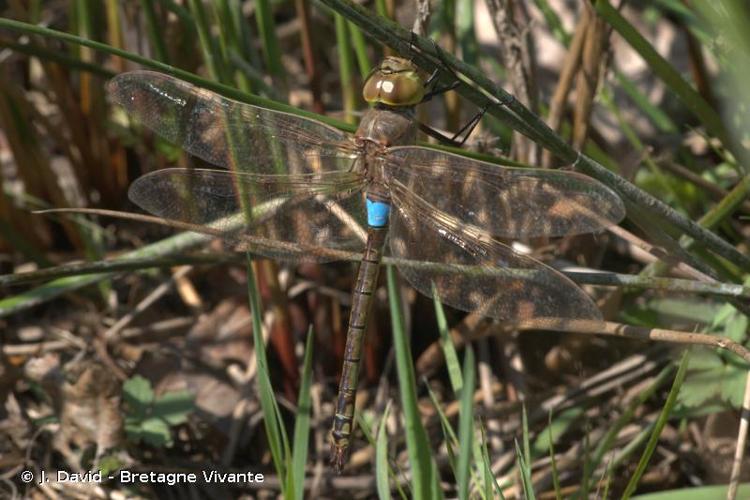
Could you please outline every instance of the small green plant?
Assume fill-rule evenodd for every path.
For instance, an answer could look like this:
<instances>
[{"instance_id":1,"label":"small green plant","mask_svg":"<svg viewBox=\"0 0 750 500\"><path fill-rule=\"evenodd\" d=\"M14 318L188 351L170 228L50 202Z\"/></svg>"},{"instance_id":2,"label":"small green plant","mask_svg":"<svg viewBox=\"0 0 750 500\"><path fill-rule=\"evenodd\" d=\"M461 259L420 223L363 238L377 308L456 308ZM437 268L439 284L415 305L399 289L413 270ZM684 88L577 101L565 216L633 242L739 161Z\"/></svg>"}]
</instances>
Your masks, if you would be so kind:
<instances>
[{"instance_id":1,"label":"small green plant","mask_svg":"<svg viewBox=\"0 0 750 500\"><path fill-rule=\"evenodd\" d=\"M184 423L194 407L194 397L189 391L175 391L156 397L150 381L139 375L127 380L123 386L123 395L126 406L126 418L125 427L128 439L135 443L141 442L157 447L172 446L172 438L170 427Z\"/></svg>"},{"instance_id":2,"label":"small green plant","mask_svg":"<svg viewBox=\"0 0 750 500\"><path fill-rule=\"evenodd\" d=\"M718 351L700 350L691 357L687 378L679 395L678 401L685 410L700 411L704 412L712 405L730 405L735 408L741 408L747 375L747 366L730 353ZM707 331L713 334L721 335L739 343L746 343L749 321L747 317L729 304L718 307L712 322Z\"/></svg>"}]
</instances>

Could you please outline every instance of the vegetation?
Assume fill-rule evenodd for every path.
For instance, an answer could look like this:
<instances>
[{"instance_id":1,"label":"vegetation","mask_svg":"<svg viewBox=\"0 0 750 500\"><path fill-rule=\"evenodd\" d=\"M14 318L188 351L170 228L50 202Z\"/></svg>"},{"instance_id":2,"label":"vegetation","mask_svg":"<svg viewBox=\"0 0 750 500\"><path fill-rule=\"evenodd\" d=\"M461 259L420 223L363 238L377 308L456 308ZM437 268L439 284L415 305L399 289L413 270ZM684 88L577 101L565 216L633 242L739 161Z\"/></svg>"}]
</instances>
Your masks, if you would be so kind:
<instances>
[{"instance_id":1,"label":"vegetation","mask_svg":"<svg viewBox=\"0 0 750 500\"><path fill-rule=\"evenodd\" d=\"M0 448L3 496L93 498L124 490L147 498L172 495L401 498L746 498L750 493L746 456L748 380L750 125L750 8L740 0L627 2L602 0L510 2L352 3L347 0L276 2L261 0L97 2L12 2L0 8L0 349ZM53 208L81 207L133 213L127 187L142 174L169 166L201 165L172 144L139 126L107 101L106 80L136 67L163 72L238 101L313 118L351 133L363 104L359 88L372 67L385 53L409 57L428 75L438 70L438 85L456 89L422 106L418 119L450 136L481 110L485 116L462 149L429 141L431 146L506 166L575 169L615 190L627 207L627 219L603 234L523 241L531 255L562 270L594 298L608 323L580 320L499 322L450 309L413 291L386 259L367 334L352 453L341 476L328 465L329 439L356 262L296 265L233 252L207 235L99 214L33 212ZM119 470L184 474L217 471L212 482L118 481ZM55 471L102 471L105 479L73 484L50 476ZM263 474L263 481L251 481L241 473Z\"/></svg>"}]
</instances>

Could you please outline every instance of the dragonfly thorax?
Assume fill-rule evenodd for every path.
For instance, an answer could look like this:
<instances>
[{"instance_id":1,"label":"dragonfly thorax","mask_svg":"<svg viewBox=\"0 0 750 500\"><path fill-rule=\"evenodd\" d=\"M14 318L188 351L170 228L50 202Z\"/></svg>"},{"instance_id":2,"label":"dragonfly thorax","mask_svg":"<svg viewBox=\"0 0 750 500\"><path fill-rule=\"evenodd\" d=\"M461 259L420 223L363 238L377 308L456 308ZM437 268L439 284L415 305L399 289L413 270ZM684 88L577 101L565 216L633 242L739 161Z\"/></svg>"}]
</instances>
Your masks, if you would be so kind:
<instances>
[{"instance_id":1,"label":"dragonfly thorax","mask_svg":"<svg viewBox=\"0 0 750 500\"><path fill-rule=\"evenodd\" d=\"M357 167L368 181L368 197L373 196L384 201L390 198L387 186L388 182L384 167L389 147L415 144L417 131L413 107L394 108L377 106L368 110L363 117L355 135L355 140L359 155Z\"/></svg>"},{"instance_id":2,"label":"dragonfly thorax","mask_svg":"<svg viewBox=\"0 0 750 500\"><path fill-rule=\"evenodd\" d=\"M367 141L378 144L381 148L400 145L410 145L415 143L418 127L415 121L414 107L392 107L378 105L366 111L355 134L356 139L360 142Z\"/></svg>"}]
</instances>

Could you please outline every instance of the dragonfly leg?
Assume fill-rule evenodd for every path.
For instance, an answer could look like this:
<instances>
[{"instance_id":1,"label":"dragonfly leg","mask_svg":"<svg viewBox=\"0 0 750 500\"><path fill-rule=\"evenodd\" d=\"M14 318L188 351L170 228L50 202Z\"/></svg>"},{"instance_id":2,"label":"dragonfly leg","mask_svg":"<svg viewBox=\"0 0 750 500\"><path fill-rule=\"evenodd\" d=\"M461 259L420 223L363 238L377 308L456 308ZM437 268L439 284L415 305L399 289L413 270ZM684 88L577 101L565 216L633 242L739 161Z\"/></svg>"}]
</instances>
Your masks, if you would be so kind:
<instances>
[{"instance_id":1,"label":"dragonfly leg","mask_svg":"<svg viewBox=\"0 0 750 500\"><path fill-rule=\"evenodd\" d=\"M418 125L419 129L426 134L446 144L456 147L462 147L468 139L475 128L489 108L492 104L488 104L473 116L470 121L451 137L449 137L434 129L424 124L420 123ZM462 134L463 138L459 139Z\"/></svg>"},{"instance_id":2,"label":"dragonfly leg","mask_svg":"<svg viewBox=\"0 0 750 500\"><path fill-rule=\"evenodd\" d=\"M458 87L461 83L461 79L442 55L442 52L434 40L430 40L434 47L434 52L440 63L429 76L425 82L425 93L421 103L427 102L436 96L445 93ZM458 147L461 147L466 142L476 126L492 104L488 103L465 125L451 137L449 137L423 124L419 124L420 130L443 143ZM451 84L446 85L442 87L437 87L439 76L441 69L451 74L454 80ZM411 41L412 51L416 46L415 39L416 35L412 31L411 36ZM463 139L458 139L463 135Z\"/></svg>"},{"instance_id":3,"label":"dragonfly leg","mask_svg":"<svg viewBox=\"0 0 750 500\"><path fill-rule=\"evenodd\" d=\"M461 147L466 142L480 121L491 105L492 104L487 103L482 109L478 111L472 119L457 132L454 135L451 139L452 141L457 142ZM458 139L463 133L464 135L463 139L459 140Z\"/></svg>"},{"instance_id":4,"label":"dragonfly leg","mask_svg":"<svg viewBox=\"0 0 750 500\"><path fill-rule=\"evenodd\" d=\"M336 407L331 434L331 461L336 471L340 473L347 459L354 418L354 410L359 373L361 355L369 312L377 282L381 258L387 231L387 225L376 227L370 225L368 229L368 240L358 274L352 298L352 304L344 354L344 358Z\"/></svg>"},{"instance_id":5,"label":"dragonfly leg","mask_svg":"<svg viewBox=\"0 0 750 500\"><path fill-rule=\"evenodd\" d=\"M436 96L455 89L460 85L462 81L451 65L445 58L441 49L434 40L429 39L434 48L434 56L439 60L440 64L430 75L425 84L426 91L424 96L422 102L427 102ZM470 126L475 120L478 121L489 108L495 105L510 107L516 100L514 96L508 93L505 98L495 102L488 102L479 114L469 122ZM441 68L451 74L454 80L452 83L441 88L437 88L437 84L439 73ZM410 46L416 47L416 34L412 32ZM464 143L470 134L469 133L460 144ZM457 136L453 136L454 143ZM477 123L473 123L472 129Z\"/></svg>"}]
</instances>

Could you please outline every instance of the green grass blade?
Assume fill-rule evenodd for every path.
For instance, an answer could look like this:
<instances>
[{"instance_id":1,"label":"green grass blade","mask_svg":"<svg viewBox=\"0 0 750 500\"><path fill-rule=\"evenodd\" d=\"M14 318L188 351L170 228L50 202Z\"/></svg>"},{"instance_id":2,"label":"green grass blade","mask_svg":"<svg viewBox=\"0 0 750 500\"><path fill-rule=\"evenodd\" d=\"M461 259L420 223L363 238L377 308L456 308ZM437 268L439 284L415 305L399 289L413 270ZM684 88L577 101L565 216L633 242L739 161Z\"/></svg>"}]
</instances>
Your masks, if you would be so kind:
<instances>
[{"instance_id":1,"label":"green grass blade","mask_svg":"<svg viewBox=\"0 0 750 500\"><path fill-rule=\"evenodd\" d=\"M530 466L524 457L525 453L520 447L517 441L515 443L518 466L521 478L522 487L524 492L524 498L531 500L535 500L535 494L533 488L533 483L531 477L531 470ZM523 438L527 440L528 436Z\"/></svg>"},{"instance_id":2,"label":"green grass blade","mask_svg":"<svg viewBox=\"0 0 750 500\"><path fill-rule=\"evenodd\" d=\"M450 421L441 404L440 398L435 393L429 385L427 388L428 394L438 417L445 441L449 463L453 470L455 478L458 476L456 469L456 456L454 451L459 445L458 437L453 428Z\"/></svg>"},{"instance_id":3,"label":"green grass blade","mask_svg":"<svg viewBox=\"0 0 750 500\"><path fill-rule=\"evenodd\" d=\"M455 346L451 338L443 307L437 291L433 286L433 299L437 324L440 337L440 343L445 360L452 388L455 394L458 394L463 386L463 378L461 372L461 368Z\"/></svg>"},{"instance_id":4,"label":"green grass blade","mask_svg":"<svg viewBox=\"0 0 750 500\"><path fill-rule=\"evenodd\" d=\"M354 64L352 58L352 51L346 19L339 14L334 13L339 66L339 75L341 83L343 99L343 108L345 119L348 123L355 123L353 112L357 106L357 101L356 97L357 93L356 84L353 73Z\"/></svg>"},{"instance_id":5,"label":"green grass blade","mask_svg":"<svg viewBox=\"0 0 750 500\"><path fill-rule=\"evenodd\" d=\"M461 500L468 500L471 468L471 460L473 449L473 427L474 421L473 398L476 380L475 360L474 351L470 345L465 349L463 377L464 383L460 395L459 436L459 451L457 467L457 483L458 495Z\"/></svg>"},{"instance_id":6,"label":"green grass blade","mask_svg":"<svg viewBox=\"0 0 750 500\"><path fill-rule=\"evenodd\" d=\"M571 41L572 37L565 29L559 17L547 0L533 0L537 7L542 13L545 19L546 24L555 38L567 47Z\"/></svg>"},{"instance_id":7,"label":"green grass blade","mask_svg":"<svg viewBox=\"0 0 750 500\"><path fill-rule=\"evenodd\" d=\"M665 403L660 413L645 449L640 459L635 471L632 475L622 495L621 499L627 499L631 497L635 490L657 446L659 437L670 416L671 411L676 403L680 388L685 379L689 362L690 352L689 350L684 353L681 361L672 386L668 395Z\"/></svg>"},{"instance_id":8,"label":"green grass blade","mask_svg":"<svg viewBox=\"0 0 750 500\"><path fill-rule=\"evenodd\" d=\"M195 23L199 38L201 50L210 76L214 81L226 83L223 67L223 61L215 40L211 35L210 22L208 18L202 1L198 0L189 0L190 7Z\"/></svg>"},{"instance_id":9,"label":"green grass blade","mask_svg":"<svg viewBox=\"0 0 750 500\"><path fill-rule=\"evenodd\" d=\"M264 424L274 465L282 486L282 496L286 498L285 483L284 479L287 475L290 452L288 439L274 394L269 375L268 364L262 332L262 311L259 291L252 261L248 254L247 259L248 287L248 299L252 314L254 343L257 369L257 378L259 398L264 417Z\"/></svg>"},{"instance_id":10,"label":"green grass blade","mask_svg":"<svg viewBox=\"0 0 750 500\"><path fill-rule=\"evenodd\" d=\"M524 457L525 463L530 466L531 462L531 452L529 432L528 421L528 417L525 404L522 404L522 429L523 447Z\"/></svg>"},{"instance_id":11,"label":"green grass blade","mask_svg":"<svg viewBox=\"0 0 750 500\"><path fill-rule=\"evenodd\" d=\"M474 26L475 26L474 11L474 2L470 0L456 0L456 6L455 27L457 40L461 50L462 59L469 64L476 64L478 61L478 55L479 51Z\"/></svg>"},{"instance_id":12,"label":"green grass blade","mask_svg":"<svg viewBox=\"0 0 750 500\"><path fill-rule=\"evenodd\" d=\"M391 409L391 404L389 400L382 417L378 429L378 433L376 443L376 450L375 471L376 485L378 493L378 498L382 500L390 500L391 498L389 479L390 473L390 468L388 460L388 442L386 425Z\"/></svg>"},{"instance_id":13,"label":"green grass blade","mask_svg":"<svg viewBox=\"0 0 750 500\"><path fill-rule=\"evenodd\" d=\"M165 41L163 36L164 32L158 19L156 13L153 0L142 0L140 1L146 22L147 32L153 48L156 59L165 63L169 63L169 57Z\"/></svg>"},{"instance_id":14,"label":"green grass blade","mask_svg":"<svg viewBox=\"0 0 750 500\"><path fill-rule=\"evenodd\" d=\"M430 445L426 430L422 424L417 401L416 384L409 338L405 331L401 297L394 266L387 266L388 293L393 333L393 338L402 408L404 412L407 447L412 471L411 481L413 498L427 499L442 498L437 468L431 453Z\"/></svg>"},{"instance_id":15,"label":"green grass blade","mask_svg":"<svg viewBox=\"0 0 750 500\"><path fill-rule=\"evenodd\" d=\"M551 446L561 438L569 429L573 428L583 415L584 409L578 405L561 411L553 420L551 414L548 427L540 432L537 438L531 446L531 458L538 458L549 452Z\"/></svg>"},{"instance_id":16,"label":"green grass blade","mask_svg":"<svg viewBox=\"0 0 750 500\"><path fill-rule=\"evenodd\" d=\"M272 14L272 6L268 0L255 0L256 14L257 24L260 36L263 41L264 57L269 73L276 80L284 86L285 76L285 71L282 62L282 54L279 47L279 42L276 33L276 28Z\"/></svg>"},{"instance_id":17,"label":"green grass blade","mask_svg":"<svg viewBox=\"0 0 750 500\"><path fill-rule=\"evenodd\" d=\"M724 500L726 497L726 485L713 485L715 486L692 487L646 494L633 497L636 500ZM743 483L738 490L738 498L750 499L750 483Z\"/></svg>"},{"instance_id":18,"label":"green grass blade","mask_svg":"<svg viewBox=\"0 0 750 500\"><path fill-rule=\"evenodd\" d=\"M549 452L551 468L552 480L556 498L558 500L562 500L561 488L559 478L559 473L558 471L554 448L555 437L553 435L553 427L552 414L550 411L548 419L548 424L547 433L549 440Z\"/></svg>"},{"instance_id":19,"label":"green grass blade","mask_svg":"<svg viewBox=\"0 0 750 500\"><path fill-rule=\"evenodd\" d=\"M370 71L372 67L367 50L367 43L361 30L354 24L348 21L347 20L347 25L351 38L354 51L355 54L360 75L363 81Z\"/></svg>"},{"instance_id":20,"label":"green grass blade","mask_svg":"<svg viewBox=\"0 0 750 500\"><path fill-rule=\"evenodd\" d=\"M288 491L295 499L300 500L304 497L305 466L307 459L311 426L311 395L314 337L313 329L311 325L308 331L306 341L302 375L297 404L297 412L295 420L294 439L292 451L292 464Z\"/></svg>"},{"instance_id":21,"label":"green grass blade","mask_svg":"<svg viewBox=\"0 0 750 500\"><path fill-rule=\"evenodd\" d=\"M660 131L666 133L675 133L679 130L667 113L663 111L660 107L651 103L648 97L639 89L635 83L619 70L615 70L613 73L619 84L622 89L628 96Z\"/></svg>"},{"instance_id":22,"label":"green grass blade","mask_svg":"<svg viewBox=\"0 0 750 500\"><path fill-rule=\"evenodd\" d=\"M489 455L489 451L487 445L487 440L485 439L481 444L483 473L485 482L485 493L484 498L500 498L501 500L505 500L503 491L491 469L491 459Z\"/></svg>"},{"instance_id":23,"label":"green grass blade","mask_svg":"<svg viewBox=\"0 0 750 500\"><path fill-rule=\"evenodd\" d=\"M638 394L637 398L630 402L624 412L610 425L606 434L602 437L593 453L587 455L587 459L584 464L582 487L584 495L588 493L588 487L594 470L598 467L606 453L612 448L620 431L629 423L633 421L637 410L665 384L669 379L674 369L673 365L668 365L657 375L649 386Z\"/></svg>"},{"instance_id":24,"label":"green grass blade","mask_svg":"<svg viewBox=\"0 0 750 500\"><path fill-rule=\"evenodd\" d=\"M193 17L187 8L182 5L177 3L173 0L158 0L162 7L167 10L175 14L180 20L180 22L190 29L194 29L194 22Z\"/></svg>"}]
</instances>

